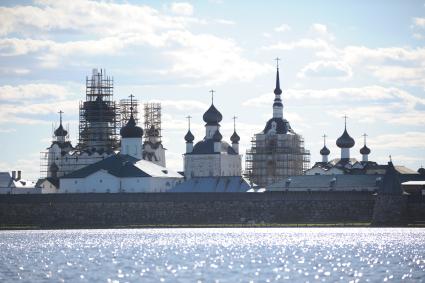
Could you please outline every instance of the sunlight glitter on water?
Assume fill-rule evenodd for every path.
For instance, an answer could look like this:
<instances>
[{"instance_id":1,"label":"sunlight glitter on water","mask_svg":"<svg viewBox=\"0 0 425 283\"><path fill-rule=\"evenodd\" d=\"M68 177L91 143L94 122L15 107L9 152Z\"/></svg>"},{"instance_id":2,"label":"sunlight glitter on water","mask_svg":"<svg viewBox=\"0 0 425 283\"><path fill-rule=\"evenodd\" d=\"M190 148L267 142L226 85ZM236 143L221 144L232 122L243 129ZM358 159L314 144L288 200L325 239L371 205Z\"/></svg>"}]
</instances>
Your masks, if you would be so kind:
<instances>
[{"instance_id":1,"label":"sunlight glitter on water","mask_svg":"<svg viewBox=\"0 0 425 283\"><path fill-rule=\"evenodd\" d=\"M274 282L278 281L323 282L373 282L377 281L390 282L425 282L425 229L411 228L388 229L372 228L201 228L196 229L138 229L19 231L0 231L0 282L26 281L39 282L204 282Z\"/></svg>"}]
</instances>

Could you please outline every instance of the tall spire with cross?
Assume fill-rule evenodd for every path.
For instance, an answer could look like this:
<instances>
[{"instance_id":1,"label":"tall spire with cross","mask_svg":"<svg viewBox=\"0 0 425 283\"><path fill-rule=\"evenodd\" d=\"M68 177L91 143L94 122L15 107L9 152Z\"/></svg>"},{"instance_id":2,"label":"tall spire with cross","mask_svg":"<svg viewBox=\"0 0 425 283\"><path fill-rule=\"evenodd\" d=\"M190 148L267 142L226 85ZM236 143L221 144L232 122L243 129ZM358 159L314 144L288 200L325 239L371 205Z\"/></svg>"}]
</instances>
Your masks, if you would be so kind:
<instances>
[{"instance_id":1,"label":"tall spire with cross","mask_svg":"<svg viewBox=\"0 0 425 283\"><path fill-rule=\"evenodd\" d=\"M275 96L273 106L273 118L283 118L283 106L281 98L282 91L280 87L279 68L279 58L276 58L276 84L274 91Z\"/></svg>"}]
</instances>

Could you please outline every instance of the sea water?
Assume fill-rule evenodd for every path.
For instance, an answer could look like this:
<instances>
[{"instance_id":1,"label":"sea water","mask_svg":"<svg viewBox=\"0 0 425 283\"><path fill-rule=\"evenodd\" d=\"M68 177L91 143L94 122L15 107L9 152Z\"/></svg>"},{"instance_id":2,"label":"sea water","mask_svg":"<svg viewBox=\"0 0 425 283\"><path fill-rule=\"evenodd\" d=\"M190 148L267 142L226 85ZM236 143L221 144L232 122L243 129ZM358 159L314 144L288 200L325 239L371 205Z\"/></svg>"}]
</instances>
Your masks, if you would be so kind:
<instances>
[{"instance_id":1,"label":"sea water","mask_svg":"<svg viewBox=\"0 0 425 283\"><path fill-rule=\"evenodd\" d=\"M274 282L278 281L301 282L425 282L425 229L415 228L384 229L380 228L221 228L163 229L62 230L28 231L0 231L0 282L199 282Z\"/></svg>"}]
</instances>

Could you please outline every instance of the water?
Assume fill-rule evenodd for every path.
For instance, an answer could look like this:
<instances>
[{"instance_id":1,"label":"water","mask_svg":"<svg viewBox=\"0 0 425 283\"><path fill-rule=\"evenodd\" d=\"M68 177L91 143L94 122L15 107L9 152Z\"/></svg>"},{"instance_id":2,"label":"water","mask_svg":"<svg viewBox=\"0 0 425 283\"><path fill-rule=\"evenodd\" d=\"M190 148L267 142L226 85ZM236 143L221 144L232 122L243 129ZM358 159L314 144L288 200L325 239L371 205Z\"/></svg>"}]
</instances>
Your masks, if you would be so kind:
<instances>
[{"instance_id":1,"label":"water","mask_svg":"<svg viewBox=\"0 0 425 283\"><path fill-rule=\"evenodd\" d=\"M279 281L298 282L392 282L425 282L425 229L321 228L212 228L210 229L132 229L110 230L61 230L39 231L0 231L0 282L88 282L274 282Z\"/></svg>"}]
</instances>

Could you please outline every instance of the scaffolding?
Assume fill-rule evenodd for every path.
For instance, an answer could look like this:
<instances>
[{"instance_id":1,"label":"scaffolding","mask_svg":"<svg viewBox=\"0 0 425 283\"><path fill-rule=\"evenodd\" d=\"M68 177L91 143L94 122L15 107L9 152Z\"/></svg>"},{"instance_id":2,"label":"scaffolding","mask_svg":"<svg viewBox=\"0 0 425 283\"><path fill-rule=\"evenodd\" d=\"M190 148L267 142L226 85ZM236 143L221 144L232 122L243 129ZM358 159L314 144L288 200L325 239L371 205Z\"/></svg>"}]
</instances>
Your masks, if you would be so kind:
<instances>
[{"instance_id":1,"label":"scaffolding","mask_svg":"<svg viewBox=\"0 0 425 283\"><path fill-rule=\"evenodd\" d=\"M134 118L137 125L139 122L139 115L138 108L139 102L137 99L131 98L133 99L121 99L119 103L120 107L121 123L121 127L125 126L130 118L131 113L131 109L130 108L132 107L133 118Z\"/></svg>"},{"instance_id":2,"label":"scaffolding","mask_svg":"<svg viewBox=\"0 0 425 283\"><path fill-rule=\"evenodd\" d=\"M309 168L310 160L310 152L304 148L304 139L299 134L279 134L275 135L261 134L256 134L251 141L251 148L246 151L245 173L243 174L254 184L263 187L282 180L290 176L302 175Z\"/></svg>"},{"instance_id":3,"label":"scaffolding","mask_svg":"<svg viewBox=\"0 0 425 283\"><path fill-rule=\"evenodd\" d=\"M113 99L113 78L105 75L107 74L101 69L99 73L98 69L94 69L91 78L86 77L86 101L80 102L79 109L79 138L78 149L82 151L110 151L116 149L119 143L119 130L120 120L119 107Z\"/></svg>"},{"instance_id":4,"label":"scaffolding","mask_svg":"<svg viewBox=\"0 0 425 283\"><path fill-rule=\"evenodd\" d=\"M153 127L157 131L158 136L159 140L162 136L161 133L162 128L161 125L161 104L159 103L145 103L144 106L144 133L145 139L148 138L151 131L149 130Z\"/></svg>"}]
</instances>

